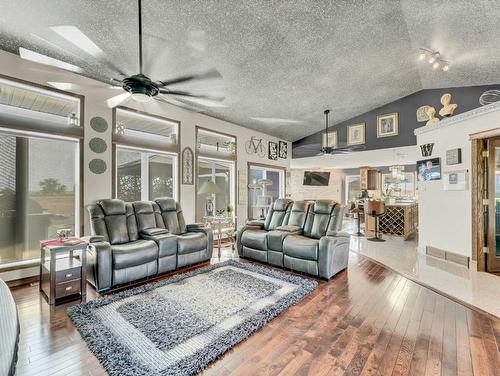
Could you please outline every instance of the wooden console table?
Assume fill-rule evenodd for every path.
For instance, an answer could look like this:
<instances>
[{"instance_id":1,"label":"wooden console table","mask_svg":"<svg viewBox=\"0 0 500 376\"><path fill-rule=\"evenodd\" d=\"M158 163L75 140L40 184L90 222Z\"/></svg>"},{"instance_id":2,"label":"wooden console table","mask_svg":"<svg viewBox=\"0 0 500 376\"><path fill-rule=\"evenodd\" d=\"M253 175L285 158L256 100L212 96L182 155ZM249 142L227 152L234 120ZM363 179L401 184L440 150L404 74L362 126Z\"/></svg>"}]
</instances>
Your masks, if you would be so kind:
<instances>
[{"instance_id":1,"label":"wooden console table","mask_svg":"<svg viewBox=\"0 0 500 376\"><path fill-rule=\"evenodd\" d=\"M412 203L406 203L386 204L386 211L384 215L379 217L379 231L384 234L388 234L402 236L406 240L418 230L418 205L417 201ZM375 223L373 217L366 215L365 232L366 237L370 237L374 236L374 227Z\"/></svg>"}]
</instances>

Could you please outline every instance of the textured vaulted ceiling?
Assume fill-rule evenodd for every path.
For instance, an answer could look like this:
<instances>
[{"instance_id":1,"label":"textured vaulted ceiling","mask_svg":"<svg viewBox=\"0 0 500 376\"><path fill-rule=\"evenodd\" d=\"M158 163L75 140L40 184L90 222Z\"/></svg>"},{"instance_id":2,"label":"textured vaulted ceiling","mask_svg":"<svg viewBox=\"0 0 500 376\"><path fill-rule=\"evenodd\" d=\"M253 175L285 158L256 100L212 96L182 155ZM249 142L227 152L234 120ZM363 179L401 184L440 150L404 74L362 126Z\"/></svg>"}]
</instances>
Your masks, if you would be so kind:
<instances>
[{"instance_id":1,"label":"textured vaulted ceiling","mask_svg":"<svg viewBox=\"0 0 500 376\"><path fill-rule=\"evenodd\" d=\"M250 0L143 0L144 41L146 74L155 79L162 79L215 67L223 74L222 83L210 82L177 86L202 92L223 92L225 96L224 107L211 108L198 105L193 107L211 115L290 140L296 140L323 128L323 109L330 107L332 123L347 119L424 88L430 88L500 83L500 8L497 1L479 0L402 0L332 1L303 0L289 1ZM117 76L111 70L50 30L50 26L75 25L96 43L105 53L107 58L128 75L138 72L137 41L137 3L132 0L0 0L0 48L14 52L21 46L82 67L88 76L101 79ZM449 73L431 69L429 64L417 62L418 47L438 49L452 64Z\"/></svg>"}]
</instances>

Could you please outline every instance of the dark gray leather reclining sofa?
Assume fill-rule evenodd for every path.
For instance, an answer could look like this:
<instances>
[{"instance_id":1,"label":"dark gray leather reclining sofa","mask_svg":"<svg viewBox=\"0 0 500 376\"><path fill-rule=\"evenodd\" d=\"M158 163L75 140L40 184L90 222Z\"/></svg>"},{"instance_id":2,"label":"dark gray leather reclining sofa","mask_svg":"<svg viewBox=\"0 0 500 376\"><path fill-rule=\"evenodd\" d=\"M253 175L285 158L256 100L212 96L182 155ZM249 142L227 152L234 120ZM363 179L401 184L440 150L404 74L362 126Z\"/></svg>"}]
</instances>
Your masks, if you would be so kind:
<instances>
[{"instance_id":1,"label":"dark gray leather reclining sofa","mask_svg":"<svg viewBox=\"0 0 500 376\"><path fill-rule=\"evenodd\" d=\"M334 201L327 200L311 201L299 201L293 202L287 199L278 199L273 204L266 217L265 221L250 221L238 230L237 247L240 256L277 266L309 274L325 279L329 279L339 272L347 268L348 260L350 235L340 231L345 210L341 205Z\"/></svg>"},{"instance_id":2,"label":"dark gray leather reclining sofa","mask_svg":"<svg viewBox=\"0 0 500 376\"><path fill-rule=\"evenodd\" d=\"M116 199L102 200L88 206L91 225L91 234L87 260L87 280L99 291L104 291L123 284L151 277L186 266L207 261L212 257L213 245L213 237L212 230L197 224L186 225L180 205L172 198L158 198L154 202L144 201L129 203Z\"/></svg>"}]
</instances>

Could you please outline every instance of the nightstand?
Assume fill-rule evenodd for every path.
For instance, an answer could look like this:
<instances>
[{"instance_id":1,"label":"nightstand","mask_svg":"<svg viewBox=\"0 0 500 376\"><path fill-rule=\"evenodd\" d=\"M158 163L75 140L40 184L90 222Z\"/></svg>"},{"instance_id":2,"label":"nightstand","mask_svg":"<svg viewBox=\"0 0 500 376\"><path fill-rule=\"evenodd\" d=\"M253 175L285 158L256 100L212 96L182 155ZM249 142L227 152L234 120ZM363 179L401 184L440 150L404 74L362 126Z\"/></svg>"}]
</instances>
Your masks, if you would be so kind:
<instances>
[{"instance_id":1,"label":"nightstand","mask_svg":"<svg viewBox=\"0 0 500 376\"><path fill-rule=\"evenodd\" d=\"M51 305L55 304L64 297L68 300L72 297L84 300L86 295L86 259L87 243L83 242L76 245L70 245L58 244L56 240L53 244L46 244L41 246L40 279L39 287L40 291Z\"/></svg>"}]
</instances>

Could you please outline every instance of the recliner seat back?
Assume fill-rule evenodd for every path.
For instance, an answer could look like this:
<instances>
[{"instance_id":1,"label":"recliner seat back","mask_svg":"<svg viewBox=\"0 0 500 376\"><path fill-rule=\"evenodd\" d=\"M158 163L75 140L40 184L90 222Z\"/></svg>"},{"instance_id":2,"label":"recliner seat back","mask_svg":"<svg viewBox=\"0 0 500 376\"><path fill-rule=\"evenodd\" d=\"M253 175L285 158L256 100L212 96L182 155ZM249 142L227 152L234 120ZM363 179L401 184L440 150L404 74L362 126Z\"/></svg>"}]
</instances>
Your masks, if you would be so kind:
<instances>
[{"instance_id":1,"label":"recliner seat back","mask_svg":"<svg viewBox=\"0 0 500 376\"><path fill-rule=\"evenodd\" d=\"M312 202L304 201L294 201L289 207L288 213L287 215L286 224L292 226L297 226L303 229L305 224L309 207Z\"/></svg>"},{"instance_id":2,"label":"recliner seat back","mask_svg":"<svg viewBox=\"0 0 500 376\"><path fill-rule=\"evenodd\" d=\"M319 200L310 205L305 224L303 234L307 237L318 239L326 235L326 232L332 229L331 226L337 225L338 213L340 206L338 203L332 200ZM336 211L334 209L338 207Z\"/></svg>"},{"instance_id":3,"label":"recliner seat back","mask_svg":"<svg viewBox=\"0 0 500 376\"><path fill-rule=\"evenodd\" d=\"M133 209L131 204L118 199L107 199L99 201L88 207L91 224L91 231L92 235L98 235L103 236L106 241L113 245L126 243L138 240L139 238L137 224Z\"/></svg>"},{"instance_id":4,"label":"recliner seat back","mask_svg":"<svg viewBox=\"0 0 500 376\"><path fill-rule=\"evenodd\" d=\"M179 235L187 232L187 228L182 211L181 206L174 199L170 198L157 198L155 201L159 208L163 221L164 227L168 229L171 234Z\"/></svg>"},{"instance_id":5,"label":"recliner seat back","mask_svg":"<svg viewBox=\"0 0 500 376\"><path fill-rule=\"evenodd\" d=\"M287 211L292 202L291 200L287 199L276 199L267 214L264 224L264 229L267 231L275 230L278 227L284 224L286 219Z\"/></svg>"},{"instance_id":6,"label":"recliner seat back","mask_svg":"<svg viewBox=\"0 0 500 376\"><path fill-rule=\"evenodd\" d=\"M161 211L157 203L149 201L138 201L132 203L133 208L136 216L137 221L138 231L141 232L148 229L157 228L166 228L162 216Z\"/></svg>"}]
</instances>

